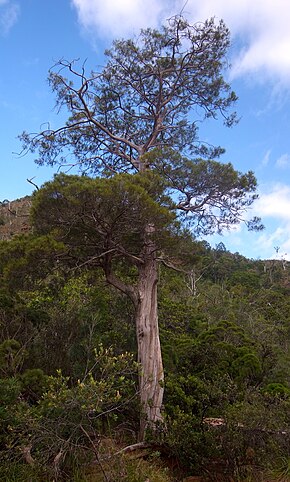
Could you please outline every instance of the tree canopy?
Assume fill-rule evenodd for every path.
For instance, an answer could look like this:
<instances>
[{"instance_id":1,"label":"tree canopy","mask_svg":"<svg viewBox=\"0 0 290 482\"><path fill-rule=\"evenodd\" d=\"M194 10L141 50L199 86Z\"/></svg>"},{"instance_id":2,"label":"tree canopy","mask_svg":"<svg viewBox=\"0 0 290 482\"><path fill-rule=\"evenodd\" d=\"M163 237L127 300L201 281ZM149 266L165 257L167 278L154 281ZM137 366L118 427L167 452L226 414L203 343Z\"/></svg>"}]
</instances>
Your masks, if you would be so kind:
<instances>
[{"instance_id":1,"label":"tree canopy","mask_svg":"<svg viewBox=\"0 0 290 482\"><path fill-rule=\"evenodd\" d=\"M215 158L224 151L219 147L208 146L198 139L198 123L206 118L217 118L220 114L226 125L232 126L237 118L230 110L237 97L225 81L223 75L227 62L226 56L230 41L230 33L223 22L216 24L214 19L192 25L184 18L176 16L159 30L145 29L135 39L115 41L111 49L106 51L107 63L101 70L86 74L85 63L78 71L76 62L61 60L50 73L49 80L59 108L65 107L70 114L66 125L55 130L49 129L31 137L24 134L23 140L31 142L30 147L39 151L38 164L79 164L82 170L88 169L94 173L142 170L145 166L141 156L155 148L171 148L187 155Z\"/></svg>"}]
</instances>

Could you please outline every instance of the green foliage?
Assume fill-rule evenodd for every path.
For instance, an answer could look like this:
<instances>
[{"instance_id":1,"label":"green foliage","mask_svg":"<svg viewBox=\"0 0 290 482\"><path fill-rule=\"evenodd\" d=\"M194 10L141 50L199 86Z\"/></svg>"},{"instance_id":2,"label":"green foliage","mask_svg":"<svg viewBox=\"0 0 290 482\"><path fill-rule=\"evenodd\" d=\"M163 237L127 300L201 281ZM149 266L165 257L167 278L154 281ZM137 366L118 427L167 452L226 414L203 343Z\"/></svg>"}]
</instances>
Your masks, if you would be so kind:
<instances>
[{"instance_id":1,"label":"green foliage","mask_svg":"<svg viewBox=\"0 0 290 482\"><path fill-rule=\"evenodd\" d=\"M126 368L127 358L122 362L118 355L135 346L131 306L123 296L114 294L97 271L84 268L67 274L61 273L38 276L28 285L24 277L12 294L7 287L8 278L1 278L0 295L2 377L0 381L1 463L3 474L19 473L23 479L35 476L35 480L44 480L55 472L53 460L63 449L59 469L72 478L73 471L82 473L81 463L92 459L91 443L81 427L90 435L95 434L100 452L104 435L115 434L121 425L127 434L138 431L138 404L135 396L137 373ZM159 298L162 345L166 372L164 401L167 432L161 432L159 442L191 474L209 470L212 459L224 460L233 477L249 476L248 447L253 451L253 467L274 467L280 456L288 457L287 437L281 434L289 430L289 365L287 356L288 298L278 287L270 291L259 265L251 264L251 269L260 274L261 288L254 294L245 288L246 276L239 276L239 285L227 283L226 287L213 282L212 261L217 254L208 249L200 258L196 258L197 269L204 273L198 284L198 294L194 296L185 274L163 269ZM31 454L45 469L47 474L19 464L22 448L32 445ZM115 468L121 468L124 477L136 477L137 469L124 461L115 461ZM239 257L231 260L231 273L247 271L250 263ZM224 418L226 426L212 428L203 421L209 417ZM228 266L229 253L219 252L219 265L223 267L223 255ZM103 354L98 351L98 363L93 348L103 343ZM23 257L28 247L28 240L23 238ZM110 344L114 345L115 354L105 351ZM107 473L115 473L113 467L106 467ZM63 375L54 375L60 367ZM5 258L1 266L5 270ZM129 276L124 270L121 276ZM9 460L11 471L6 467Z\"/></svg>"},{"instance_id":2,"label":"green foliage","mask_svg":"<svg viewBox=\"0 0 290 482\"><path fill-rule=\"evenodd\" d=\"M202 470L214 455L231 460L232 473L245 473L247 447L254 445L256 463L263 465L262 459L266 457L270 465L274 465L276 456L287 453L284 440L275 433L288 428L289 370L287 344L289 312L286 296L277 284L272 290L267 289L268 278L259 265L223 251L218 253L219 273L225 265L229 269L227 278L218 276L217 283L213 283L216 252L197 246L192 259L195 268L202 276L198 282L198 293L194 295L186 275L163 268L159 298L162 345L166 371L165 408L168 426L168 440L162 435L163 443L181 460L184 467ZM12 293L7 287L10 275L1 278L0 295L2 374L1 385L1 434L2 460L19 460L20 447L31 443L31 433L35 443L32 455L49 468L73 425L73 419L79 424L92 424L89 403L97 405L95 382L101 378L102 370L99 363L95 366L93 348L102 342L104 347L113 344L117 355L135 347L131 306L121 294L117 296L105 285L101 274L85 267L77 271L41 271L28 282L26 276L20 277ZM120 398L117 418L101 414L108 409L100 406L100 417L96 416L94 431L99 435L125 423L129 430L137 430L137 399L123 405ZM28 238L12 239L10 248L3 246L2 273L10 264L10 257L17 251L20 260L30 251ZM220 445L220 432L207 429L203 422L206 417L224 417L228 422ZM249 269L260 276L260 290L252 292L246 286L248 278L244 275ZM48 447L51 440L39 436L48 429L63 441L51 451ZM135 392L135 376L130 377L127 394ZM92 373L86 380L85 387L79 386L77 379L83 380L85 373ZM63 461L62 470L71 470L68 456ZM75 451L84 460L90 452ZM54 375L60 367L63 372L63 379ZM114 397L115 389L107 394L118 406ZM123 269L122 277L134 275ZM87 437L77 429L82 442ZM185 429L178 435L183 419ZM47 373L52 377L47 386ZM237 426L246 426L242 433ZM47 266L54 261L48 257ZM228 281L238 279L238 284ZM16 267L13 276L18 276ZM33 251L38 243L33 243Z\"/></svg>"},{"instance_id":3,"label":"green foliage","mask_svg":"<svg viewBox=\"0 0 290 482\"><path fill-rule=\"evenodd\" d=\"M55 176L54 181L46 183L44 187L35 194L32 209L32 219L35 231L42 236L51 234L56 239L55 243L65 246L66 252L61 261L61 266L71 270L84 268L93 270L100 267L109 280L111 273L123 281L116 286L122 286L121 291L130 291L123 288L125 282L134 285L138 279L137 270L144 261L145 232L148 226L155 226L151 236L151 240L159 251L164 250L178 243L178 226L174 214L170 208L170 201L164 193L162 183L158 177L149 172L148 173L131 175L125 174L115 176L111 179L92 179L88 177L70 176L62 174Z\"/></svg>"},{"instance_id":4,"label":"green foliage","mask_svg":"<svg viewBox=\"0 0 290 482\"><path fill-rule=\"evenodd\" d=\"M83 379L74 384L68 377L64 377L60 372L55 376L45 377L41 370L30 370L25 372L18 381L14 379L0 380L0 387L1 399L4 403L1 410L2 440L2 460L10 459L17 460L18 452L30 446L30 454L40 466L57 472L61 470L68 471L72 470L72 463L88 461L94 457L98 457L98 446L101 439L108 430L115 430L121 423L134 426L137 409L135 381L138 368L131 354L127 353L115 356L111 350L101 347L95 353L95 364L85 375ZM36 405L32 406L18 400L19 395L24 393L31 403L31 393L36 396L35 387L42 391Z\"/></svg>"},{"instance_id":5,"label":"green foliage","mask_svg":"<svg viewBox=\"0 0 290 482\"><path fill-rule=\"evenodd\" d=\"M1 464L1 477L3 482L43 482L45 481L50 482L49 478L46 475L43 469L39 467L30 466L26 463L22 462L14 462L8 461L10 462L5 462Z\"/></svg>"},{"instance_id":6,"label":"green foliage","mask_svg":"<svg viewBox=\"0 0 290 482\"><path fill-rule=\"evenodd\" d=\"M193 414L182 411L177 408L175 412L174 416L167 416L165 420L166 426L166 432L159 432L159 441L164 444L169 454L173 459L177 459L183 473L198 474L202 471L205 463L212 457L216 455L217 451L215 446L216 442L214 434L207 430L198 417Z\"/></svg>"},{"instance_id":7,"label":"green foliage","mask_svg":"<svg viewBox=\"0 0 290 482\"><path fill-rule=\"evenodd\" d=\"M290 397L290 388L281 383L269 383L263 390L264 393L274 396L285 398Z\"/></svg>"},{"instance_id":8,"label":"green foliage","mask_svg":"<svg viewBox=\"0 0 290 482\"><path fill-rule=\"evenodd\" d=\"M19 342L14 339L7 339L0 344L0 371L8 376L15 375L19 368L22 364L24 359L27 354L25 350L21 346Z\"/></svg>"},{"instance_id":9,"label":"green foliage","mask_svg":"<svg viewBox=\"0 0 290 482\"><path fill-rule=\"evenodd\" d=\"M191 160L180 155L180 153L171 149L152 150L146 157L150 163L150 167L163 177L165 185L173 192L174 206L183 222L188 223L197 235L203 235L212 234L216 232L220 234L231 225L238 224L241 220L240 216L241 212L252 204L257 197L256 191L257 183L252 171L243 174L235 170L231 164L225 164L211 160L205 160L199 157ZM260 219L256 217L246 223L249 230L263 230Z\"/></svg>"},{"instance_id":10,"label":"green foliage","mask_svg":"<svg viewBox=\"0 0 290 482\"><path fill-rule=\"evenodd\" d=\"M288 456L280 455L275 462L275 466L273 470L269 473L273 476L279 481L285 481L289 480L290 476L290 456Z\"/></svg>"},{"instance_id":11,"label":"green foliage","mask_svg":"<svg viewBox=\"0 0 290 482\"><path fill-rule=\"evenodd\" d=\"M235 389L234 385L230 379L220 378L213 382L206 380L194 375L188 374L184 376L168 375L166 382L166 398L165 396L166 411L170 416L174 418L175 414L180 412L193 415L201 425L204 417L209 416L216 415L217 411L226 406L229 393Z\"/></svg>"},{"instance_id":12,"label":"green foliage","mask_svg":"<svg viewBox=\"0 0 290 482\"><path fill-rule=\"evenodd\" d=\"M132 245L137 242L136 248L138 253L139 234L148 222L154 222L158 234L162 233L161 226L166 233L166 227L174 218L167 209L169 200L164 196L162 185L158 178L149 173L142 176L137 174L133 176L127 175L120 175L110 179L93 179L88 177L70 176L62 174L55 176L54 181L46 183L43 188L35 193L32 209L32 221L37 232L46 234L54 229L61 234L63 239L72 244L76 240L80 243L85 236L87 243L82 243L79 249L90 245L89 241L94 242L93 247L96 249L107 233L111 234L116 243L121 242L124 246L132 249ZM69 236L65 236L65 226L70 226Z\"/></svg>"},{"instance_id":13,"label":"green foliage","mask_svg":"<svg viewBox=\"0 0 290 482\"><path fill-rule=\"evenodd\" d=\"M3 404L3 405L7 405L7 406L16 402L21 390L21 385L17 379L16 378L2 379L1 377L0 382L0 386L1 400Z\"/></svg>"},{"instance_id":14,"label":"green foliage","mask_svg":"<svg viewBox=\"0 0 290 482\"><path fill-rule=\"evenodd\" d=\"M26 417L28 410L28 406L20 399L21 391L21 383L17 378L13 377L14 378L0 379L0 397L1 401L0 414L0 446L1 450L0 455L0 461L6 458L11 448L17 445L18 437L21 437L22 433L23 417ZM25 434L21 443L25 443Z\"/></svg>"},{"instance_id":15,"label":"green foliage","mask_svg":"<svg viewBox=\"0 0 290 482\"><path fill-rule=\"evenodd\" d=\"M215 161L223 152L222 147L209 147L199 141L197 125L200 120L222 116L228 126L235 124L235 115L230 112L236 97L223 77L230 34L224 23L211 20L191 26L186 19L176 16L159 30L146 29L136 39L115 41L107 54L107 63L102 71L86 76L84 67L79 74L75 63L63 61L49 79L59 107L67 107L69 118L64 126L35 136L23 135L25 146L38 153L39 164L66 164L69 152L84 172L104 176L96 178L59 174L34 194L31 215L33 233L0 243L0 385L1 460L7 476L7 461L23 481L29 477L73 479L82 465L117 451L116 441L135 442L139 413L136 384L138 377L133 305L138 305L143 294L139 289L148 259L148 244L153 248L150 261L164 263L160 270L159 313L165 370L164 424L152 437L177 458L184 468L196 472L211 473L211 461L223 461L226 474L233 478L246 476L249 465L273 465L276 454L289 455L290 291L289 267L274 260L254 262L228 252L221 242L214 250L192 238L192 229L198 235L217 232L239 223L244 212L255 201L257 184L253 172L239 173L231 165ZM169 480L163 470L152 473L145 462L132 462L120 455L92 476L103 478L106 472L112 480ZM35 469L24 470L20 462L25 450L35 461ZM260 220L255 218L248 223L248 229L261 229ZM211 422L213 416L221 422L217 427ZM118 295L106 283L118 288ZM288 470L283 461L283 475Z\"/></svg>"},{"instance_id":16,"label":"green foliage","mask_svg":"<svg viewBox=\"0 0 290 482\"><path fill-rule=\"evenodd\" d=\"M0 268L0 272L6 287L13 293L24 288L31 289L36 280L46 277L52 270L53 265L57 265L59 257L63 256L64 246L56 241L52 236L40 236L36 237L29 235L14 237L10 242L0 242L0 251L1 255Z\"/></svg>"},{"instance_id":17,"label":"green foliage","mask_svg":"<svg viewBox=\"0 0 290 482\"><path fill-rule=\"evenodd\" d=\"M103 450L107 457L109 453L110 460L102 462L102 471L100 468L96 467L83 471L84 478L84 482L103 482L104 480L126 482L143 482L147 480L154 482L169 482L177 479L170 476L168 468L159 460L158 453L149 454L145 459L132 457L122 454L116 455L117 449L114 445L113 441L111 439L111 445L104 443L104 448L100 447L101 452Z\"/></svg>"},{"instance_id":18,"label":"green foliage","mask_svg":"<svg viewBox=\"0 0 290 482\"><path fill-rule=\"evenodd\" d=\"M275 396L262 394L253 391L248 393L243 401L235 404L227 409L226 416L227 430L223 442L222 449L224 456L228 459L232 466L232 470L240 469L240 474L250 463L253 467L263 467L264 470L275 466L282 451L286 457L289 453L289 402L279 399Z\"/></svg>"},{"instance_id":19,"label":"green foliage","mask_svg":"<svg viewBox=\"0 0 290 482\"><path fill-rule=\"evenodd\" d=\"M148 163L139 156L155 148L171 147L178 151L192 152L193 156L213 158L224 152L221 147L210 147L204 143L198 143L197 123L206 118L216 118L221 114L226 125L235 124L236 114L229 112L237 97L222 76L227 63L225 57L229 44L229 32L223 22L216 24L213 19L192 26L184 17L176 16L159 30L148 29L141 31L139 36L134 39L115 41L111 49L106 52L108 61L102 71L90 73L87 78L81 66L79 74L75 62L62 61L56 69L50 72L49 80L56 97L57 105L68 109L68 119L66 125L61 129L44 131L38 136L21 135L23 142L40 153L36 160L41 164L66 164L68 148L84 170L106 175L132 169L142 170ZM190 115L194 111L194 120Z\"/></svg>"},{"instance_id":20,"label":"green foliage","mask_svg":"<svg viewBox=\"0 0 290 482\"><path fill-rule=\"evenodd\" d=\"M20 377L21 385L21 391L26 400L31 401L29 402L34 402L40 399L40 398L46 390L48 386L48 378L41 369L37 368L32 369L26 369Z\"/></svg>"}]
</instances>

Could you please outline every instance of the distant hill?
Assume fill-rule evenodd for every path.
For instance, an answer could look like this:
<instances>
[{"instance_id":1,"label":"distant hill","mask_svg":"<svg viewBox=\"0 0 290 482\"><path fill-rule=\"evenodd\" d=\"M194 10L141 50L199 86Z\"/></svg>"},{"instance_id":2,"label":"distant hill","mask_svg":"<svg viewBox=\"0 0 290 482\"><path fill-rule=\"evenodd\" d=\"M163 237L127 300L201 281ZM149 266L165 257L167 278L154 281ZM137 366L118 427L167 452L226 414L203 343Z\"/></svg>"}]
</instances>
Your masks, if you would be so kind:
<instances>
[{"instance_id":1,"label":"distant hill","mask_svg":"<svg viewBox=\"0 0 290 482\"><path fill-rule=\"evenodd\" d=\"M29 231L30 227L29 220L29 213L31 205L31 196L27 196L13 201L4 200L0 202L0 240L9 240L14 236Z\"/></svg>"}]
</instances>

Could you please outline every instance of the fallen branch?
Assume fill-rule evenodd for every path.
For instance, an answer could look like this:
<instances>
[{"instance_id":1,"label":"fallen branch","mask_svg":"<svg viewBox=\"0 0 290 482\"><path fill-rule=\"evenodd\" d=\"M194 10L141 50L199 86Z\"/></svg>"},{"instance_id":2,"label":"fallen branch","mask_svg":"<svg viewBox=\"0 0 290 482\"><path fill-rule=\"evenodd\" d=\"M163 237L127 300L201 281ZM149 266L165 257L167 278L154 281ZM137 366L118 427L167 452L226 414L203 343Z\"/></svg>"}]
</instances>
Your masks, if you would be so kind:
<instances>
[{"instance_id":1,"label":"fallen branch","mask_svg":"<svg viewBox=\"0 0 290 482\"><path fill-rule=\"evenodd\" d=\"M125 447L120 450L113 455L117 455L132 452L136 450L152 448L152 444L151 444L144 442L138 442L140 443L133 444Z\"/></svg>"}]
</instances>

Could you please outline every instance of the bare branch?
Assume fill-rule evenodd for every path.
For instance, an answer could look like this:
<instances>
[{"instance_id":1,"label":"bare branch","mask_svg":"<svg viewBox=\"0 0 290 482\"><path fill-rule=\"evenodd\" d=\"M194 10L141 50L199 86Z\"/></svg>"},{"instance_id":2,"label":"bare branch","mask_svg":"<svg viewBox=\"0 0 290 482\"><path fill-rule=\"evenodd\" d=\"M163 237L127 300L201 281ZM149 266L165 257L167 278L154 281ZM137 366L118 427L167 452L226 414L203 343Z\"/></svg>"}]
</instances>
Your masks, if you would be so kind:
<instances>
[{"instance_id":1,"label":"bare branch","mask_svg":"<svg viewBox=\"0 0 290 482\"><path fill-rule=\"evenodd\" d=\"M38 190L39 190L38 184L37 186L33 181L32 183L32 179L34 179L34 177L30 179L27 178L27 182L31 184Z\"/></svg>"},{"instance_id":2,"label":"bare branch","mask_svg":"<svg viewBox=\"0 0 290 482\"><path fill-rule=\"evenodd\" d=\"M120 278L116 277L113 273L109 268L105 268L105 274L107 282L128 296L131 300L134 306L136 307L138 303L138 295L136 289L134 289L134 287L123 282Z\"/></svg>"}]
</instances>

